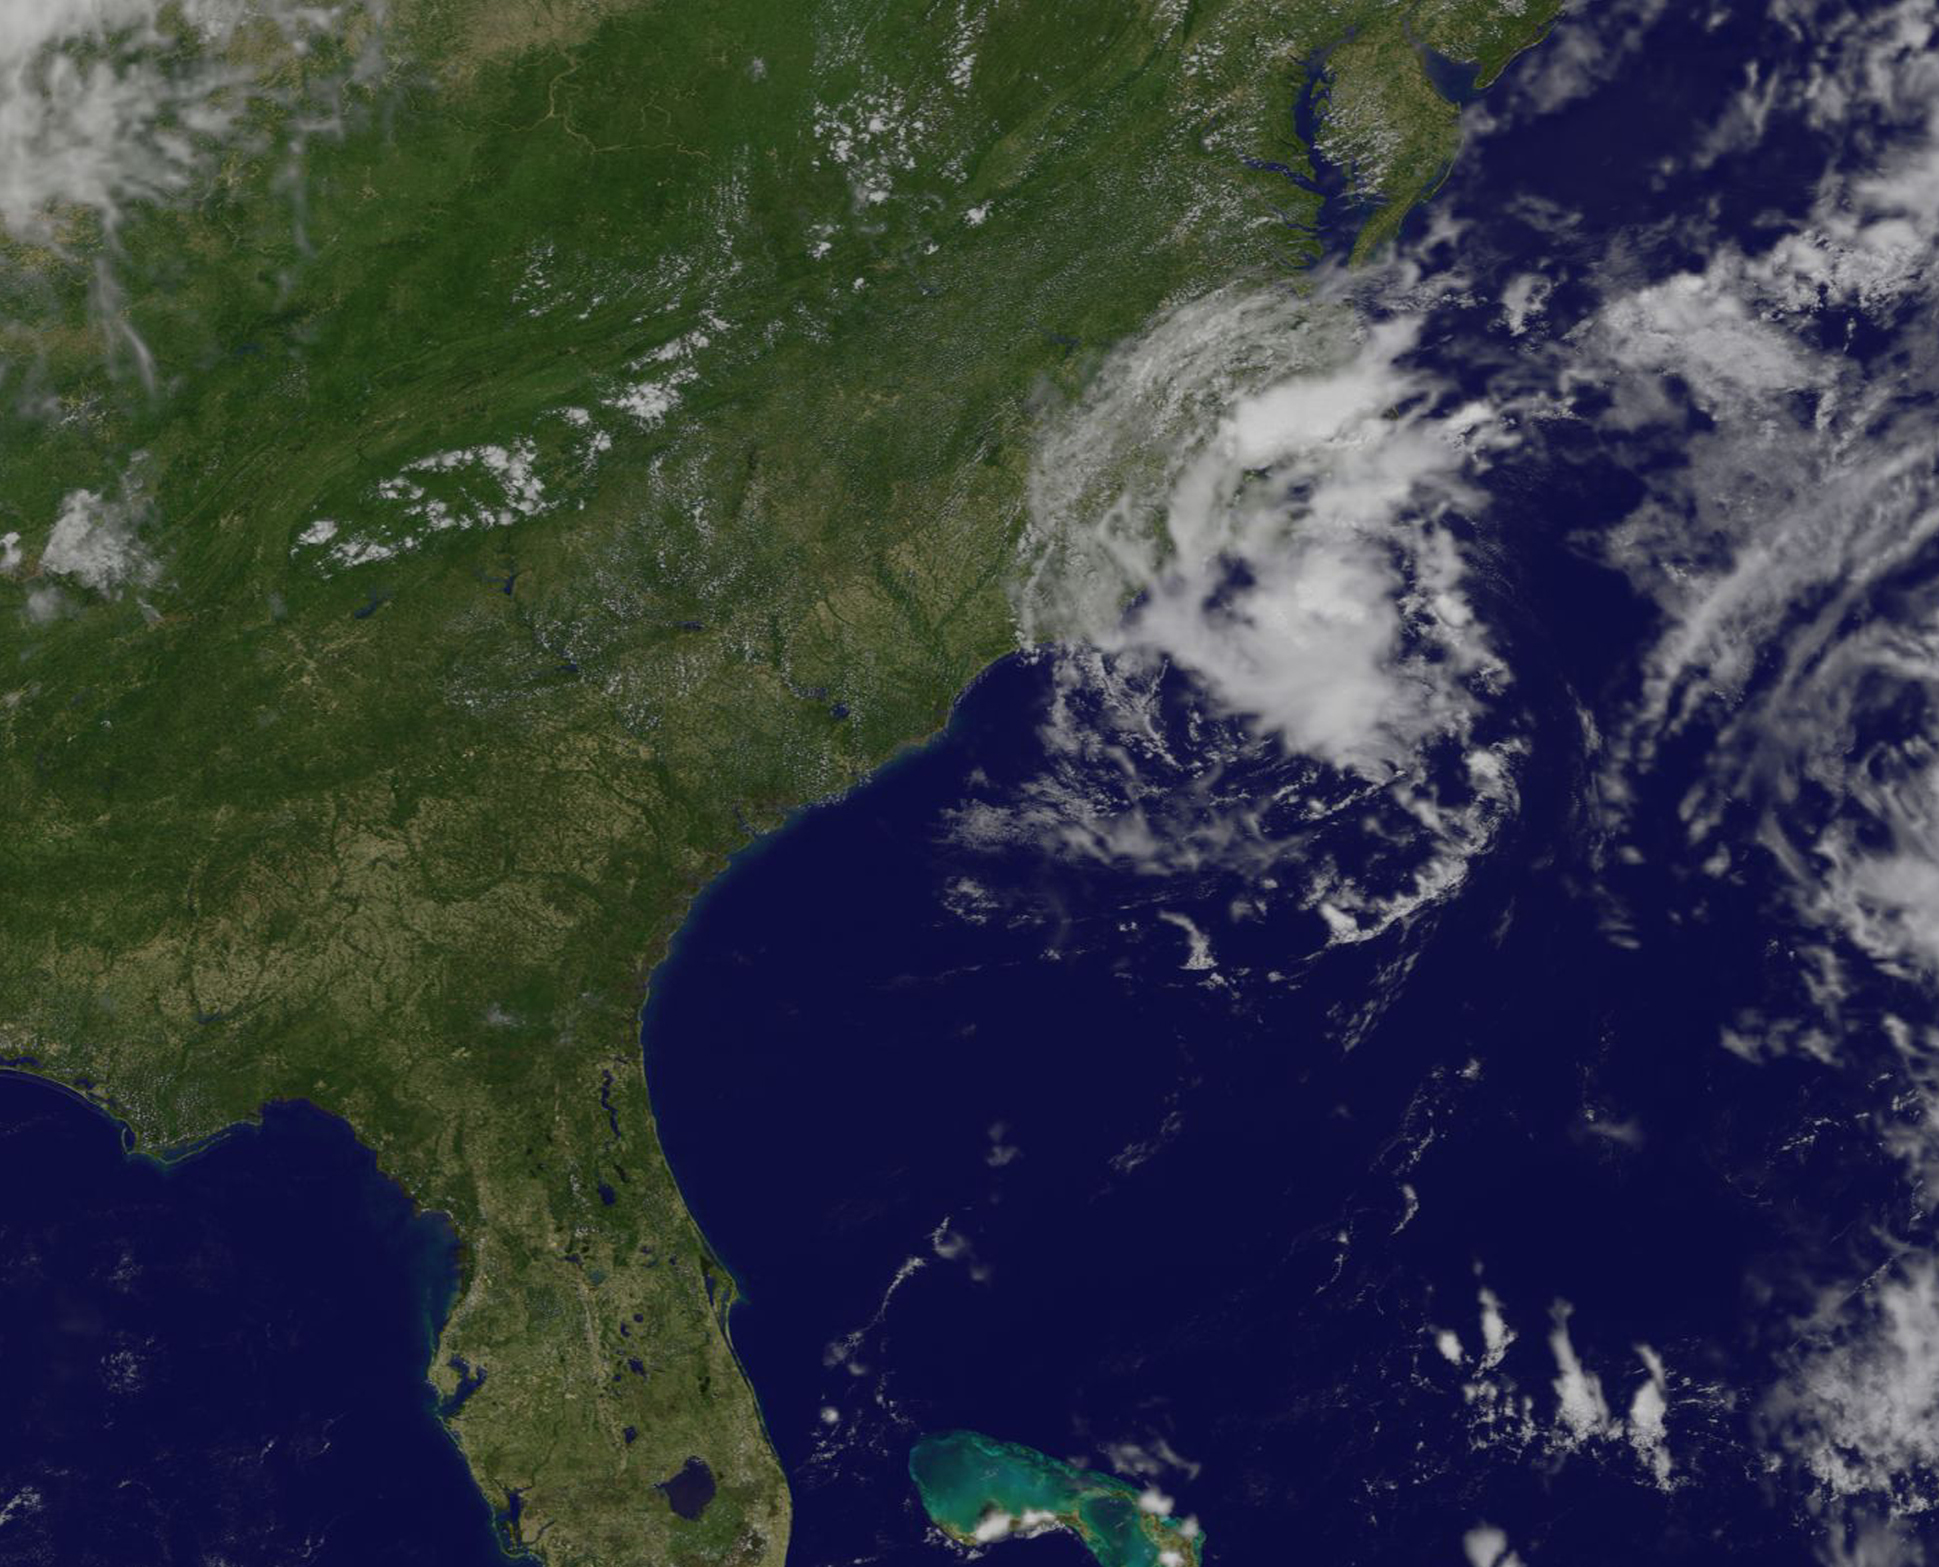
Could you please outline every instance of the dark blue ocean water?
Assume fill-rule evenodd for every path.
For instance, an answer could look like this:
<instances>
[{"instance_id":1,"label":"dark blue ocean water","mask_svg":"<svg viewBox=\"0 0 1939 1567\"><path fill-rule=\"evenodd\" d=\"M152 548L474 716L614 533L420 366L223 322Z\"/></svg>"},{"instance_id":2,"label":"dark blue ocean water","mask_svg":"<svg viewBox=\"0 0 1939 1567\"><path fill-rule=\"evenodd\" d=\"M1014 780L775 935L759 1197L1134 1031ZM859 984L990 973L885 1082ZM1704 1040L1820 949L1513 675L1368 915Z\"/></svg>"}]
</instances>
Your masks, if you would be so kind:
<instances>
[{"instance_id":1,"label":"dark blue ocean water","mask_svg":"<svg viewBox=\"0 0 1939 1567\"><path fill-rule=\"evenodd\" d=\"M320 1567L495 1567L502 1562L489 1509L436 1418L425 1371L456 1284L455 1237L442 1218L418 1215L341 1122L303 1105L269 1106L260 1128L237 1130L170 1168L124 1154L120 1128L89 1106L42 1084L0 1072L0 1363L8 1414L0 1424L0 1563L54 1567L202 1567L215 1563L310 1563Z\"/></svg>"},{"instance_id":2,"label":"dark blue ocean water","mask_svg":"<svg viewBox=\"0 0 1939 1567\"><path fill-rule=\"evenodd\" d=\"M1003 866L952 845L944 829L951 808L1029 761L1045 666L1016 659L977 683L941 740L749 854L698 906L661 974L648 1016L649 1065L670 1157L701 1222L746 1290L735 1337L797 1488L796 1563L934 1561L901 1469L917 1432L958 1425L1094 1461L1123 1444L1182 1456L1162 1484L1211 1529L1215 1561L1454 1562L1473 1516L1506 1520L1568 1561L1813 1560L1807 1538L1760 1504L1756 1475L1708 1475L1705 1509L1736 1520L1728 1547L1629 1473L1470 1464L1459 1378L1434 1362L1424 1325L1456 1319L1472 1342L1476 1259L1504 1299L1536 1303L1536 1356L1551 1297L1595 1303L1597 1326L1574 1333L1578 1349L1623 1365L1633 1339L1667 1346L1737 1336L1747 1277L1798 1239L1740 1179L1852 1181L1850 1166L1772 1172L1765 1161L1814 1084L1760 1072L1716 1050L1709 965L1759 959L1679 941L1636 952L1606 943L1567 846L1581 838L1576 780L1563 747L1529 791L1519 839L1455 906L1398 945L1329 953L1285 994L1205 985L1179 931L1141 899L1063 884L1027 855ZM1310 944L1308 931L1228 919L1229 887L1196 904L1169 890L1163 906L1196 921L1230 969ZM962 877L1025 892L1030 919L966 924L937 894ZM1583 1124L1586 1083L1654 1144L1646 1164ZM1350 1051L1337 1044L1338 1013L1379 996L1387 1009ZM1067 1541L1006 1546L1024 1560L1070 1558ZM1400 956L1415 964L1402 986L1385 970ZM923 1264L884 1298L910 1257Z\"/></svg>"},{"instance_id":3,"label":"dark blue ocean water","mask_svg":"<svg viewBox=\"0 0 1939 1567\"><path fill-rule=\"evenodd\" d=\"M1737 1391L1765 1386L1824 1277L1859 1277L1881 1257L1880 1221L1911 1230L1898 1175L1877 1144L1898 1079L1797 1054L1755 1066L1717 1045L1749 997L1780 1013L1804 986L1770 864L1745 827L1735 876L1695 882L1679 809L1709 735L1698 723L1662 759L1624 829L1632 856L1610 854L1584 722L1628 704L1658 613L1582 546L1685 458L1674 440L1583 418L1491 474L1469 538L1473 597L1516 681L1503 719L1528 741L1516 815L1452 901L1372 942L1330 948L1315 916L1281 910L1236 872L1157 877L1085 867L1024 846L970 848L956 829L966 804L1010 800L1044 772L1051 657L1008 659L965 694L943 736L748 851L700 902L655 981L644 1044L663 1139L691 1206L746 1291L733 1330L797 1493L796 1567L935 1563L904 1469L917 1434L958 1425L1150 1478L1205 1523L1213 1563L1459 1567L1464 1530L1486 1518L1533 1564L1816 1563L1822 1537ZM110 1123L53 1090L0 1075L0 1368L16 1418L0 1424L0 1563L496 1563L490 1515L436 1421L423 1375L454 1278L449 1232L412 1212L339 1122L290 1106L167 1171L125 1157ZM1593 80L1559 110L1530 114L1524 61L1473 112L1498 116L1409 235L1457 220L1432 256L1473 282L1429 311L1421 361L1468 397L1523 374L1496 303L1511 276L1539 270L1557 338L1601 303L1591 274L1618 256L1633 282L1703 267L1726 240L1754 247L1806 209L1835 152L1799 111L1780 105L1757 140L1697 168L1683 155L1723 119L1748 70L1794 72L1806 43L1758 6L1665 8L1637 49L1622 34L1645 9L1611 0L1553 39ZM1471 1383L1485 1287L1517 1334L1499 1367L1549 1407L1554 1303L1568 1301L1570 1342L1621 1410L1641 1386L1647 1344L1678 1376L1675 1487L1606 1445L1572 1456L1479 1441ZM1817 330L1857 359L1893 351L1874 323L1827 307ZM1340 250L1354 219L1334 170L1321 240ZM1929 1020L1927 998L1881 991L1854 1010ZM1056 1537L1002 1546L1019 1563L1081 1560ZM1174 682L1166 721L1191 731L1191 691ZM1458 1332L1470 1364L1458 1370L1436 1348L1437 1331ZM1217 963L1191 967L1195 930Z\"/></svg>"},{"instance_id":4,"label":"dark blue ocean water","mask_svg":"<svg viewBox=\"0 0 1939 1567\"><path fill-rule=\"evenodd\" d=\"M1703 726L1662 757L1614 855L1603 833L1588 726L1629 704L1658 615L1583 542L1635 509L1646 477L1685 461L1675 441L1598 421L1591 390L1581 420L1490 475L1471 589L1515 678L1514 719L1531 742L1516 819L1449 903L1376 941L1328 950L1311 915L1259 916L1244 876L1144 877L966 841L955 828L967 803L1013 798L1052 767L1043 735L1055 660L1014 657L983 676L936 741L743 855L696 908L655 980L643 1038L662 1135L689 1204L745 1290L734 1335L796 1488L797 1567L941 1562L905 1478L907 1446L922 1431L961 1426L1150 1478L1207 1527L1215 1563L1457 1564L1478 1520L1503 1526L1525 1562L1799 1564L1821 1560L1822 1524L1788 1475L1767 1464L1751 1390L1768 1384L1826 1275L1860 1275L1886 1253L1869 1221L1908 1218L1900 1172L1878 1147L1896 1079L1795 1057L1754 1066L1717 1043L1750 997L1780 1012L1803 991L1774 867L1746 828L1734 877L1694 889L1679 802L1703 770ZM1588 273L1620 256L1629 286L1702 267L1726 240L1753 249L1805 212L1835 153L1798 115L1774 114L1762 140L1695 168L1684 154L1725 117L1748 69L1794 70L1804 43L1757 6L1664 12L1637 49L1620 35L1646 7L1609 8L1565 24L1589 84L1552 113L1517 105L1519 65L1483 100L1499 117L1411 233L1456 220L1437 258L1473 285L1431 309L1420 361L1469 397L1519 372L1498 299L1513 275L1539 269L1556 338L1600 304ZM1619 1413L1649 1380L1640 1345L1669 1360L1687 1394L1670 1488L1618 1442L1571 1457L1515 1444L1513 1408L1478 1439L1475 1396L1434 1342L1449 1327L1476 1353L1484 1286L1518 1335L1499 1363L1550 1417L1556 1312ZM1020 1563L1082 1560L1069 1539L1003 1545ZM1856 323L1826 311L1823 341L1869 351ZM1863 1004L1928 1017L1930 1001L1893 992ZM1206 935L1218 968L1191 968L1187 924Z\"/></svg>"}]
</instances>

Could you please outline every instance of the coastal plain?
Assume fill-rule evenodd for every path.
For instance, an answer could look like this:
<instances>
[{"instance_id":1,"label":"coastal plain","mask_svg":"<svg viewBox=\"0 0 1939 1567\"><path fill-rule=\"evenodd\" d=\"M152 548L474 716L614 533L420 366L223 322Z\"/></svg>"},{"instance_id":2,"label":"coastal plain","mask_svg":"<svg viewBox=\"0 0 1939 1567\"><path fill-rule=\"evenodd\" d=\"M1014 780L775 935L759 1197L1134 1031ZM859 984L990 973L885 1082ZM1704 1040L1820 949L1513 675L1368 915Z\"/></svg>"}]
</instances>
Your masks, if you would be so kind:
<instances>
[{"instance_id":1,"label":"coastal plain","mask_svg":"<svg viewBox=\"0 0 1939 1567\"><path fill-rule=\"evenodd\" d=\"M270 23L209 41L176 5L158 12L173 72L207 54L253 89L217 134L183 127L190 179L107 212L77 204L0 243L0 811L0 1056L90 1096L153 1154L176 1156L277 1101L306 1100L345 1120L419 1206L448 1213L463 1246L463 1283L431 1367L460 1447L514 1547L558 1567L784 1560L789 1496L727 1336L735 1283L689 1216L658 1147L637 1032L645 984L689 902L740 847L934 730L967 680L1017 644L1008 591L1036 419L1165 305L1247 275L1299 282L1322 257L1328 217L1373 256L1456 156L1459 115L1432 86L1423 46L1494 72L1551 22L1552 0L1333 0L924 5L397 0L342 6L301 51ZM716 1490L687 1518L662 1488L698 1458Z\"/></svg>"}]
</instances>

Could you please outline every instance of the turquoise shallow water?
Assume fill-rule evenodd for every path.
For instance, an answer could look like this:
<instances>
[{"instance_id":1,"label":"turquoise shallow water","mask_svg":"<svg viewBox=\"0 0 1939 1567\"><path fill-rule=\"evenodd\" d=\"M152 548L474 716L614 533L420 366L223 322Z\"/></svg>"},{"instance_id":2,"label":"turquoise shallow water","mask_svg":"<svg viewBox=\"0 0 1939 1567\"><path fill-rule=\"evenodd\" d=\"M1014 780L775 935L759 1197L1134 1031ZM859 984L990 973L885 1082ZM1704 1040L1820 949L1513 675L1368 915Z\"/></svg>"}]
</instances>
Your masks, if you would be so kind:
<instances>
[{"instance_id":1,"label":"turquoise shallow water","mask_svg":"<svg viewBox=\"0 0 1939 1567\"><path fill-rule=\"evenodd\" d=\"M1026 1535L1034 1527L1031 1515L1049 1515L1084 1542L1101 1567L1192 1567L1203 1558L1203 1542L1196 1527L1142 1510L1139 1490L1116 1477L1078 1469L1030 1449L969 1432L932 1433L913 1445L909 1471L931 1519L959 1541L998 1539L1004 1526Z\"/></svg>"}]
</instances>

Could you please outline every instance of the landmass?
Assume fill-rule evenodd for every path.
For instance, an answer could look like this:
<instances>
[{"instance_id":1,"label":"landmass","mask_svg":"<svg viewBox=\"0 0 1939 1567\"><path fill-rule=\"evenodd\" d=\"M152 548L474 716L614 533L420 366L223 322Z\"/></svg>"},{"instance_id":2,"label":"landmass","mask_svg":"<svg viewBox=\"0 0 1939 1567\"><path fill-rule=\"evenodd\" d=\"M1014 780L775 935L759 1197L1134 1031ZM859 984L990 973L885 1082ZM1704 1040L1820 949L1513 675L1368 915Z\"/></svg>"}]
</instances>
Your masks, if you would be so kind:
<instances>
[{"instance_id":1,"label":"landmass","mask_svg":"<svg viewBox=\"0 0 1939 1567\"><path fill-rule=\"evenodd\" d=\"M1029 1448L963 1430L925 1436L911 1451L910 1471L929 1517L950 1538L969 1547L1061 1529L1078 1536L1102 1567L1200 1567L1205 1540L1195 1521L1170 1517L1170 1501L1111 1476L1077 1468Z\"/></svg>"},{"instance_id":2,"label":"landmass","mask_svg":"<svg viewBox=\"0 0 1939 1567\"><path fill-rule=\"evenodd\" d=\"M637 1036L643 986L689 901L739 847L936 728L969 678L1016 643L1006 592L1037 408L1076 393L1101 354L1167 303L1248 273L1296 277L1320 254L1321 164L1346 171L1371 252L1448 167L1459 132L1416 47L1496 63L1541 35L1552 0L1352 0L667 6L626 0L359 0L308 10L264 3L283 22L201 33L222 8L159 6L153 68L177 87L214 58L213 108L137 127L175 160L147 183L63 205L56 163L32 222L0 203L0 812L0 1058L83 1091L164 1154L296 1098L343 1117L420 1206L448 1213L463 1244L463 1284L431 1368L448 1425L515 1546L560 1567L783 1561L790 1498L727 1336L735 1283L689 1217L658 1148ZM1311 146L1294 134L1292 107L1324 53ZM106 70L125 36L73 45Z\"/></svg>"}]
</instances>

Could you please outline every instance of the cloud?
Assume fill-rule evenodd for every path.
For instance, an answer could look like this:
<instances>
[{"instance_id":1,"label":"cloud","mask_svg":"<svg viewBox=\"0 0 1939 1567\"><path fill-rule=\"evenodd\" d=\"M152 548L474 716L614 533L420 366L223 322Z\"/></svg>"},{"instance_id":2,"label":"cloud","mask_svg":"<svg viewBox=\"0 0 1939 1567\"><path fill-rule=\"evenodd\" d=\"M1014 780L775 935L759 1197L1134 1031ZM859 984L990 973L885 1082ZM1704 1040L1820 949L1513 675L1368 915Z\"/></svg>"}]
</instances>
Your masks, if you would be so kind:
<instances>
[{"instance_id":1,"label":"cloud","mask_svg":"<svg viewBox=\"0 0 1939 1567\"><path fill-rule=\"evenodd\" d=\"M507 444L489 443L434 452L404 464L397 472L368 486L359 498L360 522L352 526L335 517L315 517L297 534L289 556L326 573L412 553L445 531L506 527L556 511L561 501L547 491L538 441L523 435Z\"/></svg>"},{"instance_id":2,"label":"cloud","mask_svg":"<svg viewBox=\"0 0 1939 1567\"><path fill-rule=\"evenodd\" d=\"M1667 1432L1668 1388L1667 1372L1661 1357L1647 1345L1637 1345L1637 1352L1648 1372L1648 1380L1639 1386L1632 1398L1627 1426L1628 1438L1638 1457L1654 1476L1659 1487L1668 1487L1672 1466Z\"/></svg>"},{"instance_id":3,"label":"cloud","mask_svg":"<svg viewBox=\"0 0 1939 1567\"><path fill-rule=\"evenodd\" d=\"M1159 919L1175 926L1183 932L1188 945L1188 954L1180 966L1189 971L1208 972L1217 970L1217 963L1212 953L1209 937L1187 915L1169 910L1160 910L1157 915Z\"/></svg>"},{"instance_id":4,"label":"cloud","mask_svg":"<svg viewBox=\"0 0 1939 1567\"><path fill-rule=\"evenodd\" d=\"M1506 81L1508 102L1497 109L1495 124L1526 122L1552 113L1614 81L1646 46L1649 32L1668 7L1669 0L1592 0L1587 4L1567 8L1547 38ZM1486 125L1488 116L1473 116Z\"/></svg>"},{"instance_id":5,"label":"cloud","mask_svg":"<svg viewBox=\"0 0 1939 1567\"><path fill-rule=\"evenodd\" d=\"M1923 1514L1939 1506L1939 1266L1920 1256L1871 1281L1857 1295L1829 1299L1786 1378L1767 1397L1762 1414L1775 1443L1788 1452L1825 1498L1874 1504L1899 1517Z\"/></svg>"},{"instance_id":6,"label":"cloud","mask_svg":"<svg viewBox=\"0 0 1939 1567\"><path fill-rule=\"evenodd\" d=\"M308 137L340 125L339 93L345 79L367 79L378 66L377 38L385 0L35 0L0 7L0 231L15 240L67 254L74 244L73 218L83 215L108 242L94 264L92 306L111 355L128 355L145 382L154 382L153 357L128 320L115 270L116 236L127 214L141 206L183 200L204 182L221 157L266 148L251 112L272 103L296 109L280 131L294 166ZM360 49L345 75L332 79L294 63L323 46Z\"/></svg>"},{"instance_id":7,"label":"cloud","mask_svg":"<svg viewBox=\"0 0 1939 1567\"><path fill-rule=\"evenodd\" d=\"M1553 1384L1557 1402L1558 1421L1570 1446L1580 1445L1592 1438L1607 1435L1614 1425L1598 1376L1584 1369L1572 1343L1567 1325L1574 1308L1559 1300L1553 1308L1550 1347L1556 1361L1558 1373Z\"/></svg>"},{"instance_id":8,"label":"cloud","mask_svg":"<svg viewBox=\"0 0 1939 1567\"><path fill-rule=\"evenodd\" d=\"M1741 863L1723 836L1747 805L1758 817L1756 841L1788 876L1794 912L1826 940L1800 950L1799 980L1832 1020L1847 991L1851 950L1908 979L1939 976L1939 732L1925 726L1881 740L1881 716L1895 703L1912 712L1939 686L1939 587L1919 565L1939 530L1939 438L1924 407L1939 391L1939 360L1923 327L1939 298L1939 28L1927 4L1896 4L1866 14L1799 3L1781 5L1776 22L1797 45L1784 71L1750 71L1727 118L1775 135L1778 115L1810 123L1822 138L1823 173L1801 218L1739 240L1691 231L1702 269L1637 279L1620 243L1589 277L1603 303L1562 338L1523 343L1501 411L1538 450L1552 428L1590 423L1619 458L1641 453L1647 497L1597 545L1661 613L1663 629L1644 659L1634 701L1609 731L1599 793L1618 835L1669 749L1700 741L1709 765L1681 802L1692 872L1727 879ZM1754 1060L1793 1047L1831 1057L1835 1028L1748 1011L1732 1045ZM1848 351L1852 311L1892 343L1891 353L1863 359ZM1647 462L1665 444L1678 462Z\"/></svg>"},{"instance_id":9,"label":"cloud","mask_svg":"<svg viewBox=\"0 0 1939 1567\"><path fill-rule=\"evenodd\" d=\"M1042 774L991 799L971 799L951 819L958 840L984 851L1031 843L1054 855L1161 877L1235 871L1319 916L1330 941L1362 942L1452 892L1513 810L1521 742L1510 730L1507 675L1467 594L1467 564L1448 520L1476 497L1468 476L1508 440L1486 406L1454 399L1407 364L1421 319L1411 276L1395 275L1391 293L1405 309L1363 311L1334 284L1309 297L1270 287L1234 287L1180 304L1111 355L1079 402L1046 418L1031 476L1030 515L1015 599L1020 636L1052 663Z\"/></svg>"},{"instance_id":10,"label":"cloud","mask_svg":"<svg viewBox=\"0 0 1939 1567\"><path fill-rule=\"evenodd\" d=\"M1780 329L1757 318L1750 303L1728 285L1702 273L1685 273L1614 299L1595 320L1593 330L1602 340L1591 349L1595 362L1617 373L1661 378L1673 375L1689 387L1695 404L1713 414L1741 407L1747 399L1819 384L1821 372L1804 351Z\"/></svg>"},{"instance_id":11,"label":"cloud","mask_svg":"<svg viewBox=\"0 0 1939 1567\"><path fill-rule=\"evenodd\" d=\"M1482 1353L1472 1361L1452 1329L1429 1330L1438 1355L1466 1378L1461 1389L1474 1446L1542 1456L1557 1462L1579 1452L1626 1446L1659 1489L1671 1488L1673 1467L1669 1446L1670 1383L1663 1359L1647 1344L1634 1347L1644 1375L1632 1393L1626 1419L1612 1410L1602 1375L1585 1363L1574 1344L1568 1327L1575 1307L1560 1299L1551 1305L1548 1347L1554 1366L1549 1402L1525 1392L1509 1367L1509 1354L1518 1336L1505 1319L1501 1300L1485 1286L1480 1291Z\"/></svg>"},{"instance_id":12,"label":"cloud","mask_svg":"<svg viewBox=\"0 0 1939 1567\"><path fill-rule=\"evenodd\" d=\"M86 488L67 493L38 563L41 573L64 577L75 584L108 596L126 585L142 585L154 580L158 568L136 534L146 508L131 483L120 497L111 499Z\"/></svg>"},{"instance_id":13,"label":"cloud","mask_svg":"<svg viewBox=\"0 0 1939 1567\"><path fill-rule=\"evenodd\" d=\"M1461 481L1479 420L1464 424L1414 408L1428 388L1401 364L1416 339L1417 320L1399 316L1362 326L1342 319L1344 307L1270 294L1213 296L1180 311L1118 356L1065 429L1045 445L1032 479L1032 543L1039 561L1018 606L1026 635L1075 634L1108 651L1171 660L1193 671L1225 711L1245 716L1293 750L1372 777L1393 770L1429 735L1446 730L1469 699L1405 641L1403 616L1413 607L1436 655L1453 658L1452 676L1471 672L1490 659L1460 590L1461 565L1437 518L1470 493ZM1269 361L1246 339L1256 332L1281 345ZM1186 409L1196 418L1188 434L1171 427L1169 416ZM1391 559L1398 548L1417 577L1410 585Z\"/></svg>"},{"instance_id":14,"label":"cloud","mask_svg":"<svg viewBox=\"0 0 1939 1567\"><path fill-rule=\"evenodd\" d=\"M1509 1538L1505 1531L1495 1526L1483 1523L1467 1531L1463 1538L1463 1550L1470 1567L1521 1567L1520 1559L1509 1547Z\"/></svg>"},{"instance_id":15,"label":"cloud","mask_svg":"<svg viewBox=\"0 0 1939 1567\"><path fill-rule=\"evenodd\" d=\"M1180 1455L1162 1434L1154 1434L1141 1441L1125 1440L1105 1444L1103 1449L1106 1459L1117 1473L1150 1481L1175 1472L1194 1482L1202 1472L1203 1465Z\"/></svg>"},{"instance_id":16,"label":"cloud","mask_svg":"<svg viewBox=\"0 0 1939 1567\"><path fill-rule=\"evenodd\" d=\"M1026 1509L1015 1516L993 1508L981 1517L972 1535L978 1543L988 1543L1007 1538L1025 1538L1062 1529L1064 1525L1058 1514L1049 1511Z\"/></svg>"},{"instance_id":17,"label":"cloud","mask_svg":"<svg viewBox=\"0 0 1939 1567\"><path fill-rule=\"evenodd\" d=\"M64 210L89 210L110 230L132 204L174 199L187 191L216 155L217 144L235 134L252 103L271 95L270 71L323 39L348 32L353 11L369 19L381 14L376 5L283 0L40 0L0 9L0 226L19 240L52 241Z\"/></svg>"},{"instance_id":18,"label":"cloud","mask_svg":"<svg viewBox=\"0 0 1939 1567\"><path fill-rule=\"evenodd\" d=\"M1846 157L1826 175L1810 222L1783 236L1752 270L1770 300L1793 312L1812 312L1831 302L1876 311L1930 285L1935 238L1939 238L1939 60L1933 51L1939 28L1928 5L1905 0L1877 11L1798 16L1795 23L1819 41L1804 94L1811 123L1850 141Z\"/></svg>"},{"instance_id":19,"label":"cloud","mask_svg":"<svg viewBox=\"0 0 1939 1567\"><path fill-rule=\"evenodd\" d=\"M1620 526L1593 540L1661 617L1630 691L1605 731L1598 787L1615 853L1667 858L1637 817L1660 807L1683 840L1663 867L1701 898L1753 895L1788 959L1784 986L1759 989L1721 1042L1751 1063L1805 1051L1827 1066L1863 1063L1870 1097L1893 1104L1874 1127L1879 1158L1902 1161L1910 1198L1939 1166L1939 1052L1930 1029L1879 1015L1878 997L1939 984L1939 437L1929 413L1939 389L1932 323L1939 287L1939 25L1928 3L1852 8L1787 1L1774 7L1781 69L1750 72L1701 161L1777 136L1820 149L1802 211L1726 238L1689 214L1680 253L1705 257L1697 270L1643 277L1619 242L1576 283L1602 303L1565 336L1516 338L1515 391L1501 395L1531 445L1590 429L1619 461L1631 458L1645 496ZM1795 1281L1824 1299L1760 1401L1767 1464L1791 1469L1808 1487L1826 1562L1898 1567L1924 1559L1904 1522L1939 1505L1939 1276L1921 1259L1855 1281L1815 1255ZM1673 1381L1654 1351L1637 1349L1648 1375L1620 1401L1575 1354L1557 1323L1555 1392L1563 1429L1585 1440L1618 1435L1660 1486L1678 1482ZM1879 1248L1895 1245L1888 1211L1871 1212Z\"/></svg>"}]
</instances>

